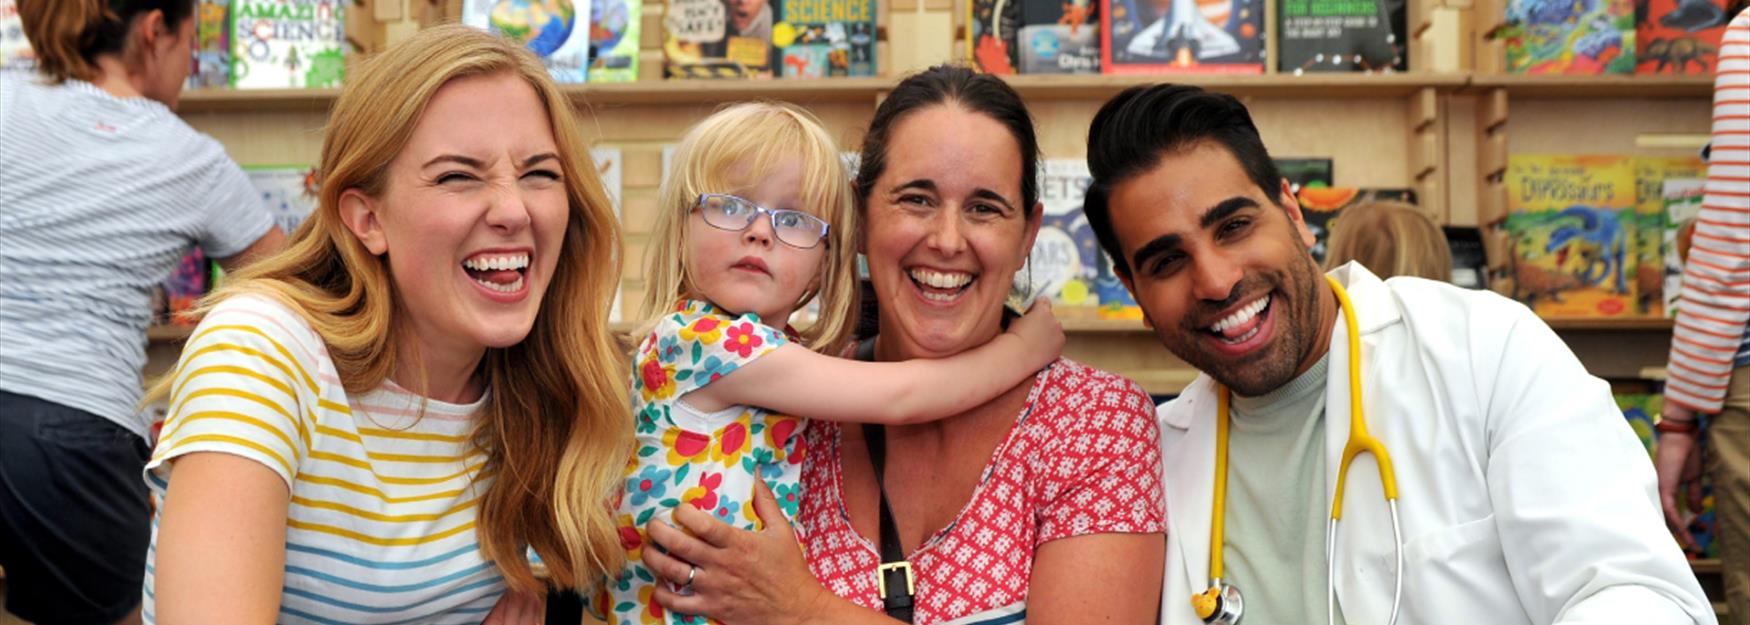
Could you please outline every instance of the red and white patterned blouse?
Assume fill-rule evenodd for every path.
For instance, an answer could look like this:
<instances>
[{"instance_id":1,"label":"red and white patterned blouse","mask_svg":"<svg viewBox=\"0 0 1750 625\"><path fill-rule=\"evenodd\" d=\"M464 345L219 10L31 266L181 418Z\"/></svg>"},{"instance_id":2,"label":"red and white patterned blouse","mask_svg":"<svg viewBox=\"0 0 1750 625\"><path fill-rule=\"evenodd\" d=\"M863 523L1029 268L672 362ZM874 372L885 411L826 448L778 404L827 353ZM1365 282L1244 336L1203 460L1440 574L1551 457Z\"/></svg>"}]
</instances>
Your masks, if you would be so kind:
<instances>
[{"instance_id":1,"label":"red and white patterned blouse","mask_svg":"<svg viewBox=\"0 0 1750 625\"><path fill-rule=\"evenodd\" d=\"M1043 543L1062 538L1101 533L1161 533L1165 528L1158 431L1151 398L1133 381L1062 358L1040 372L1007 438L998 446L971 498L952 522L907 556L916 577L915 624L1014 623L1023 619L1034 552ZM852 528L843 504L839 425L816 420L805 430L805 444L810 450L803 468L803 497L798 518L813 574L832 592L859 605L880 610L876 571L879 549Z\"/></svg>"}]
</instances>

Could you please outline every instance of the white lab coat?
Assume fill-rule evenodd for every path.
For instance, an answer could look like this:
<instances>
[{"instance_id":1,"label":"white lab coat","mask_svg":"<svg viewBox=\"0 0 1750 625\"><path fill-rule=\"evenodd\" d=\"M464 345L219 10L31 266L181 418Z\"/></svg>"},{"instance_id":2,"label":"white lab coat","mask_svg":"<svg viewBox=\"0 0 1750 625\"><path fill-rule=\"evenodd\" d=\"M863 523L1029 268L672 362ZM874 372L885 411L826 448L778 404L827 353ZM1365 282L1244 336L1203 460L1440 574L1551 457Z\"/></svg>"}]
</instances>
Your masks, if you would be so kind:
<instances>
[{"instance_id":1,"label":"white lab coat","mask_svg":"<svg viewBox=\"0 0 1750 625\"><path fill-rule=\"evenodd\" d=\"M1488 625L1609 623L1714 625L1717 619L1658 510L1654 468L1615 404L1606 383L1591 376L1554 333L1524 306L1500 296L1407 277L1383 281L1353 262L1333 271L1353 300L1360 335L1366 425L1385 445L1396 467L1404 543L1403 608L1399 623ZM1169 528L1161 624L1198 625L1188 597L1208 586L1216 407L1214 381L1202 375L1176 399L1159 407ZM1349 472L1343 518L1338 527L1336 590L1349 624L1384 625L1390 616L1394 576L1393 536L1376 463L1362 455ZM1339 315L1331 343L1326 408L1326 480L1317 496L1328 511L1349 427L1347 332ZM1266 589L1241 588L1248 597L1262 597ZM1275 459L1229 458L1235 464Z\"/></svg>"}]
</instances>

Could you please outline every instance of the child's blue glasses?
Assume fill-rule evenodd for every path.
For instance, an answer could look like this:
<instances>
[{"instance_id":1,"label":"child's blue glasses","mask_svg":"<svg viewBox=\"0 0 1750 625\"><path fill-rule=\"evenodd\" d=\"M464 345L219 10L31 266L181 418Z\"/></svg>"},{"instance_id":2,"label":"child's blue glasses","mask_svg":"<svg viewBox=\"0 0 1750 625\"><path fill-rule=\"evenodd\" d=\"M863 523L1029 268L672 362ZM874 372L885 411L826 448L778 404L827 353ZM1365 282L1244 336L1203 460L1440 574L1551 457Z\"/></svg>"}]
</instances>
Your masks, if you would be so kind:
<instances>
[{"instance_id":1,"label":"child's blue glasses","mask_svg":"<svg viewBox=\"0 0 1750 625\"><path fill-rule=\"evenodd\" d=\"M750 227L760 214L769 216L774 234L779 241L796 248L805 249L813 248L823 240L829 229L829 224L817 217L801 211L782 209L768 209L743 198L731 195L706 193L699 196L696 205L706 223L716 228L728 231L740 231Z\"/></svg>"}]
</instances>

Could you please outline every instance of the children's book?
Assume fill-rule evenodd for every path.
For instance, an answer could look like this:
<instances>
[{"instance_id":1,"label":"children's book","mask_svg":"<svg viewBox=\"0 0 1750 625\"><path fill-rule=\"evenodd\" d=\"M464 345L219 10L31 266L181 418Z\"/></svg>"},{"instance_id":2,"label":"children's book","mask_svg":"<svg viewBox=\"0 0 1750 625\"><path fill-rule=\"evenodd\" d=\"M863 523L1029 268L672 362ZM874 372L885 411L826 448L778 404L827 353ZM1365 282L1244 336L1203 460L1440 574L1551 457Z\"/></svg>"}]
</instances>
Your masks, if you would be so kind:
<instances>
[{"instance_id":1,"label":"children's book","mask_svg":"<svg viewBox=\"0 0 1750 625\"><path fill-rule=\"evenodd\" d=\"M491 31L526 47L541 59L555 81L562 83L580 83L586 81L591 47L591 3L577 0L463 0L462 23Z\"/></svg>"},{"instance_id":2,"label":"children's book","mask_svg":"<svg viewBox=\"0 0 1750 625\"><path fill-rule=\"evenodd\" d=\"M1629 230L1635 257L1624 265L1630 269L1636 300L1636 314L1658 317L1666 314L1664 287L1666 271L1664 267L1664 225L1666 211L1663 190L1665 180L1706 178L1706 164L1698 157L1642 157L1634 158L1636 186L1636 206Z\"/></svg>"},{"instance_id":3,"label":"children's book","mask_svg":"<svg viewBox=\"0 0 1750 625\"><path fill-rule=\"evenodd\" d=\"M1020 73L1032 74L1100 74L1099 0L1021 0L1021 24L1017 37Z\"/></svg>"},{"instance_id":4,"label":"children's book","mask_svg":"<svg viewBox=\"0 0 1750 625\"><path fill-rule=\"evenodd\" d=\"M340 86L344 80L347 43L345 36L346 6L352 3L343 0L232 0L230 21L232 25L230 82L233 88L311 88Z\"/></svg>"},{"instance_id":5,"label":"children's book","mask_svg":"<svg viewBox=\"0 0 1750 625\"><path fill-rule=\"evenodd\" d=\"M1624 156L1558 155L1512 155L1509 160L1506 177L1509 213L1505 223L1509 239L1513 295L1542 316L1614 317L1635 314L1634 279L1629 266L1635 255L1630 229L1635 211L1635 184L1632 158Z\"/></svg>"},{"instance_id":6,"label":"children's book","mask_svg":"<svg viewBox=\"0 0 1750 625\"><path fill-rule=\"evenodd\" d=\"M641 31L642 5L641 0L590 0L589 66L587 77L589 82L629 82L637 80L639 63L638 57Z\"/></svg>"},{"instance_id":7,"label":"children's book","mask_svg":"<svg viewBox=\"0 0 1750 625\"><path fill-rule=\"evenodd\" d=\"M663 22L664 30L663 46L666 78L679 79L767 78L772 76L775 63L773 42L774 10L770 0L667 0Z\"/></svg>"},{"instance_id":8,"label":"children's book","mask_svg":"<svg viewBox=\"0 0 1750 625\"><path fill-rule=\"evenodd\" d=\"M1102 255L1101 269L1095 283L1095 298L1098 302L1097 319L1107 319L1142 320L1143 316L1141 309L1129 291L1118 277L1110 257Z\"/></svg>"},{"instance_id":9,"label":"children's book","mask_svg":"<svg viewBox=\"0 0 1750 625\"><path fill-rule=\"evenodd\" d=\"M276 225L287 235L292 235L318 207L319 199L318 174L314 166L289 165L285 166L250 166L244 168L246 174L259 193L263 204L270 212Z\"/></svg>"},{"instance_id":10,"label":"children's book","mask_svg":"<svg viewBox=\"0 0 1750 625\"><path fill-rule=\"evenodd\" d=\"M0 70L29 70L35 68L35 55L24 32L22 23L15 0L0 0Z\"/></svg>"},{"instance_id":11,"label":"children's book","mask_svg":"<svg viewBox=\"0 0 1750 625\"><path fill-rule=\"evenodd\" d=\"M1083 211L1084 193L1093 180L1084 159L1050 159L1043 162L1039 174L1039 199L1044 207L1043 221L1026 264L1016 277L1017 281L1027 285L1035 297L1049 298L1062 316L1074 316L1065 309L1086 308L1091 316L1099 301L1094 289L1104 260L1100 247Z\"/></svg>"},{"instance_id":12,"label":"children's book","mask_svg":"<svg viewBox=\"0 0 1750 625\"><path fill-rule=\"evenodd\" d=\"M1729 7L1736 3L1731 0L1638 0L1636 4L1636 47L1635 74L1711 74L1725 28L1732 15Z\"/></svg>"},{"instance_id":13,"label":"children's book","mask_svg":"<svg viewBox=\"0 0 1750 625\"><path fill-rule=\"evenodd\" d=\"M1278 49L1279 71L1288 74L1316 72L1390 72L1407 70L1407 0L1281 0L1278 6L1279 42Z\"/></svg>"},{"instance_id":14,"label":"children's book","mask_svg":"<svg viewBox=\"0 0 1750 625\"><path fill-rule=\"evenodd\" d=\"M1683 228L1688 225L1699 215L1705 193L1705 178L1667 178L1662 182L1661 193L1662 215L1660 244L1662 264L1662 290L1663 316L1675 317L1678 311L1681 295L1683 264L1680 247L1688 241L1681 241Z\"/></svg>"},{"instance_id":15,"label":"children's book","mask_svg":"<svg viewBox=\"0 0 1750 625\"><path fill-rule=\"evenodd\" d=\"M1499 33L1505 40L1507 66L1510 73L1541 74L1625 74L1634 72L1636 46L1635 41L1634 0L1508 0L1506 12L1507 27Z\"/></svg>"},{"instance_id":16,"label":"children's book","mask_svg":"<svg viewBox=\"0 0 1750 625\"><path fill-rule=\"evenodd\" d=\"M1290 191L1298 195L1302 188L1315 188L1330 187L1334 185L1334 164L1331 158L1274 158L1273 160L1281 176L1290 182Z\"/></svg>"},{"instance_id":17,"label":"children's book","mask_svg":"<svg viewBox=\"0 0 1750 625\"><path fill-rule=\"evenodd\" d=\"M874 76L876 72L875 52L876 38L876 0L779 0L778 23L772 27L772 42L779 57L779 75L786 78L812 78L846 76Z\"/></svg>"},{"instance_id":18,"label":"children's book","mask_svg":"<svg viewBox=\"0 0 1750 625\"><path fill-rule=\"evenodd\" d=\"M977 68L987 73L1003 75L1014 74L1019 64L1019 56L1017 48L1017 34L1021 24L1021 0L967 0L966 41L968 56Z\"/></svg>"},{"instance_id":19,"label":"children's book","mask_svg":"<svg viewBox=\"0 0 1750 625\"><path fill-rule=\"evenodd\" d=\"M163 314L158 322L176 325L194 325L199 321L187 314L208 291L209 285L209 272L206 258L199 248L194 248L184 255L169 278L163 283L162 288L165 297Z\"/></svg>"},{"instance_id":20,"label":"children's book","mask_svg":"<svg viewBox=\"0 0 1750 625\"><path fill-rule=\"evenodd\" d=\"M230 0L201 0L195 4L196 26L196 38L193 49L193 65L185 86L190 89L209 88L224 88L230 86L231 50L230 38L232 31L230 20Z\"/></svg>"},{"instance_id":21,"label":"children's book","mask_svg":"<svg viewBox=\"0 0 1750 625\"><path fill-rule=\"evenodd\" d=\"M1265 53L1264 28L1265 0L1107 0L1101 11L1102 71L1111 74L1175 72L1262 73Z\"/></svg>"},{"instance_id":22,"label":"children's book","mask_svg":"<svg viewBox=\"0 0 1750 625\"><path fill-rule=\"evenodd\" d=\"M1325 260L1330 231L1344 209L1364 202L1385 201L1403 202L1414 204L1418 200L1413 189L1367 189L1348 187L1302 186L1296 194L1306 225L1315 237L1315 242L1310 251L1316 261L1322 264Z\"/></svg>"}]
</instances>

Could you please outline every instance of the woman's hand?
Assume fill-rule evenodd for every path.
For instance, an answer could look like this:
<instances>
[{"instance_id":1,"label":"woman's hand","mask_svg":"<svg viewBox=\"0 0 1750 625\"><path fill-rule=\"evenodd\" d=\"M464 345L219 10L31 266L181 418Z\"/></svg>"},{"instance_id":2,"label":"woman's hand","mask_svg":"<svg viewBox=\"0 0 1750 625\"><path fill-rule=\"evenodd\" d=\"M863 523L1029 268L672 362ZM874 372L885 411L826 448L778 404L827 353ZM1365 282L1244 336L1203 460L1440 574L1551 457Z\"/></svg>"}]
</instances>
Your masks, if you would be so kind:
<instances>
[{"instance_id":1,"label":"woman's hand","mask_svg":"<svg viewBox=\"0 0 1750 625\"><path fill-rule=\"evenodd\" d=\"M1698 442L1695 433L1661 432L1658 437L1655 456L1655 464L1660 501L1667 525L1685 548L1694 546L1679 509L1679 497L1685 498L1690 511L1700 511L1702 495L1700 488L1700 453L1694 453ZM1663 405L1663 415L1673 420L1696 421L1697 415L1692 410L1668 401Z\"/></svg>"},{"instance_id":2,"label":"woman's hand","mask_svg":"<svg viewBox=\"0 0 1750 625\"><path fill-rule=\"evenodd\" d=\"M727 625L797 623L807 623L835 600L817 583L805 562L798 542L771 491L761 482L756 485L754 507L765 529L758 531L742 530L720 522L707 513L685 503L675 509L674 518L685 531L655 519L647 525L650 540L668 551L647 547L642 554L643 563L660 578L653 598L670 612L706 615Z\"/></svg>"},{"instance_id":3,"label":"woman's hand","mask_svg":"<svg viewBox=\"0 0 1750 625\"><path fill-rule=\"evenodd\" d=\"M545 615L544 597L536 594L508 590L499 600L481 625L540 625Z\"/></svg>"}]
</instances>

